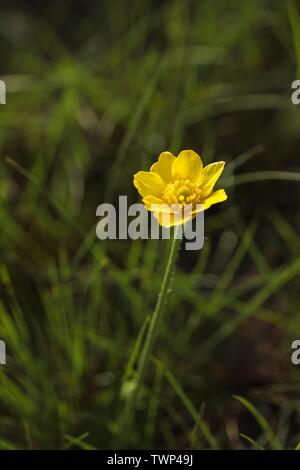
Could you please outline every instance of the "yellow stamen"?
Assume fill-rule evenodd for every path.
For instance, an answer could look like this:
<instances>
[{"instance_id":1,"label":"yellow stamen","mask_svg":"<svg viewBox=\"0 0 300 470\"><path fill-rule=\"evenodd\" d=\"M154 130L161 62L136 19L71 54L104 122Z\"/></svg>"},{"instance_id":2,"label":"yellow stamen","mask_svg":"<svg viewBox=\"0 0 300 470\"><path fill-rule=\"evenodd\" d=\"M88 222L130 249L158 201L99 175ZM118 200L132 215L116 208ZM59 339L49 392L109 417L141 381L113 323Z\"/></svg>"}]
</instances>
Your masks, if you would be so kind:
<instances>
[{"instance_id":1,"label":"yellow stamen","mask_svg":"<svg viewBox=\"0 0 300 470\"><path fill-rule=\"evenodd\" d=\"M198 185L194 183L187 179L185 180L177 180L174 182L167 184L164 194L164 200L169 204L175 204L177 203L181 205L188 204L195 204L201 202L201 190Z\"/></svg>"}]
</instances>

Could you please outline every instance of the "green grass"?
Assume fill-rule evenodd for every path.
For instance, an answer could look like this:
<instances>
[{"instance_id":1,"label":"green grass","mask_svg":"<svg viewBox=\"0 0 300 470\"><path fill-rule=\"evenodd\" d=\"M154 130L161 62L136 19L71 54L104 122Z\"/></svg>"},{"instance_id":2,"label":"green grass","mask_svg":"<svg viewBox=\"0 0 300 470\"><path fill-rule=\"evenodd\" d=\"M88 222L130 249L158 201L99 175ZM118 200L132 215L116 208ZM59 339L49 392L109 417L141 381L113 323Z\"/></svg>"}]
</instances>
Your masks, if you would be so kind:
<instances>
[{"instance_id":1,"label":"green grass","mask_svg":"<svg viewBox=\"0 0 300 470\"><path fill-rule=\"evenodd\" d=\"M0 338L7 342L8 364L0 367L0 449L109 449L121 445L126 448L215 449L299 449L299 370L290 362L290 343L299 337L300 222L299 109L290 102L291 86L299 68L299 4L269 0L229 1L133 1L130 10L124 2L102 0L81 15L72 3L51 2L51 6L2 9L0 20L1 76L7 83L7 104L0 107L0 215L1 219L0 256ZM200 252L181 251L167 310L136 407L136 414L125 434L119 437L120 415L133 389L134 372L160 287L169 249L168 240L114 240L102 242L96 238L96 207L103 202L116 201L118 195L127 195L131 203L139 200L132 182L135 171L148 169L163 149L177 153L181 148L192 148L200 153L206 163L221 159L227 163L222 182L228 193L228 201L207 211L205 222L205 246Z\"/></svg>"}]
</instances>

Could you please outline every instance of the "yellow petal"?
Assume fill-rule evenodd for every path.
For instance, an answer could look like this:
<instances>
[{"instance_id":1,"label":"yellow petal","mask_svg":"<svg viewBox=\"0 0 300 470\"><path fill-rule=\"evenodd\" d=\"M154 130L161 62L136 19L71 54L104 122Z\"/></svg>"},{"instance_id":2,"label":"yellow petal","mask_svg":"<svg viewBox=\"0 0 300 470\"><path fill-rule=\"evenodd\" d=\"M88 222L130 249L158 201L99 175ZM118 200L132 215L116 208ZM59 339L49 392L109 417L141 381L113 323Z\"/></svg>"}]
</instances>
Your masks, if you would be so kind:
<instances>
[{"instance_id":1,"label":"yellow petal","mask_svg":"<svg viewBox=\"0 0 300 470\"><path fill-rule=\"evenodd\" d=\"M183 220L177 217L176 218L174 214L168 214L159 212L155 212L154 215L154 216L158 221L160 225L167 228L170 227L177 225L181 225Z\"/></svg>"},{"instance_id":2,"label":"yellow petal","mask_svg":"<svg viewBox=\"0 0 300 470\"><path fill-rule=\"evenodd\" d=\"M165 183L169 183L172 179L172 172L171 174L172 165L176 157L170 152L165 151L167 152L163 152L159 155L158 162L154 163L151 167L150 171L153 172L157 173L162 179Z\"/></svg>"},{"instance_id":3,"label":"yellow petal","mask_svg":"<svg viewBox=\"0 0 300 470\"><path fill-rule=\"evenodd\" d=\"M134 175L134 185L137 189L140 195L144 197L151 195L157 196L157 197L161 196L165 186L161 178L157 173L141 171Z\"/></svg>"},{"instance_id":4,"label":"yellow petal","mask_svg":"<svg viewBox=\"0 0 300 470\"><path fill-rule=\"evenodd\" d=\"M172 212L171 207L162 199L158 197L150 195L143 198L143 203L144 203L147 210L155 212L170 213Z\"/></svg>"},{"instance_id":5,"label":"yellow petal","mask_svg":"<svg viewBox=\"0 0 300 470\"><path fill-rule=\"evenodd\" d=\"M222 173L224 168L225 162L221 161L220 162L216 162L208 165L204 168L202 174L199 179L199 184L201 184L201 188L203 192L203 196L205 197L209 195L212 191L217 181L220 177Z\"/></svg>"},{"instance_id":6,"label":"yellow petal","mask_svg":"<svg viewBox=\"0 0 300 470\"><path fill-rule=\"evenodd\" d=\"M227 195L225 191L222 189L221 189L214 192L204 200L203 205L204 203L204 210L208 209L209 208L214 204L225 201L227 199Z\"/></svg>"},{"instance_id":7,"label":"yellow petal","mask_svg":"<svg viewBox=\"0 0 300 470\"><path fill-rule=\"evenodd\" d=\"M205 209L205 208L204 204L197 204L195 208L193 209L192 214L194 216L198 213L204 211Z\"/></svg>"},{"instance_id":8,"label":"yellow petal","mask_svg":"<svg viewBox=\"0 0 300 470\"><path fill-rule=\"evenodd\" d=\"M168 227L185 224L188 221L195 217L195 213L193 212L191 206L189 210L185 210L178 205L171 206L170 205L171 211L170 213L162 211L160 209L156 212L154 212L154 215L158 221L161 226Z\"/></svg>"},{"instance_id":9,"label":"yellow petal","mask_svg":"<svg viewBox=\"0 0 300 470\"><path fill-rule=\"evenodd\" d=\"M174 161L172 167L172 176L174 180L183 179L188 179L192 181L196 181L201 174L203 167L202 160L198 154L191 150L185 150L180 152L178 156Z\"/></svg>"}]
</instances>

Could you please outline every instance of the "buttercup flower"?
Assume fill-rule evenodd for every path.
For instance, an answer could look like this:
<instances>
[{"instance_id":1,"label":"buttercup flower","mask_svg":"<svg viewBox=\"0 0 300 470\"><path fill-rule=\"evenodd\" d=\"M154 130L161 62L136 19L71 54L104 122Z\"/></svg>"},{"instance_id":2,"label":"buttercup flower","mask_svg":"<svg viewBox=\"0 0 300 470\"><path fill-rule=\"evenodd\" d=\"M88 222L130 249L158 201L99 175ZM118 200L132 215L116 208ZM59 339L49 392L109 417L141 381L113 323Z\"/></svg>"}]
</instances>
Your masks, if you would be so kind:
<instances>
[{"instance_id":1,"label":"buttercup flower","mask_svg":"<svg viewBox=\"0 0 300 470\"><path fill-rule=\"evenodd\" d=\"M200 156L192 150L182 150L176 158L171 152L164 152L160 154L157 162L152 165L149 172L145 171L141 171L134 175L134 185L143 199L143 202L148 211L152 211L161 225L166 226L170 226L182 224L194 217L198 211L209 209L213 204L225 201L227 197L226 193L223 188L213 192L214 187L224 168L225 162L221 161L210 164L204 167ZM186 207L191 210L185 211Z\"/></svg>"}]
</instances>

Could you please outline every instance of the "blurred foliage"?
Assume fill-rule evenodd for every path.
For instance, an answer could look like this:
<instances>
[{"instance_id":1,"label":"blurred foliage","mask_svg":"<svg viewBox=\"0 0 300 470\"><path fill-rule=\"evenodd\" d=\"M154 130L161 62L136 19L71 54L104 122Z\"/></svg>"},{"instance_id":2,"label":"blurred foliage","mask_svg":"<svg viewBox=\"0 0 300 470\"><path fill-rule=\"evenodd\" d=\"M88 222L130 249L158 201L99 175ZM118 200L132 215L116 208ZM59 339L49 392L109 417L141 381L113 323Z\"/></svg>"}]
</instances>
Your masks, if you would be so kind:
<instances>
[{"instance_id":1,"label":"blurred foliage","mask_svg":"<svg viewBox=\"0 0 300 470\"><path fill-rule=\"evenodd\" d=\"M0 449L111 448L295 448L299 442L300 371L290 363L291 345L300 330L299 278L300 274L299 109L290 103L291 85L299 68L300 3L275 0L212 0L126 1L76 2L2 2L0 20L1 78L7 82L7 104L0 107L0 214L1 218L0 297L0 337L7 342L8 364L0 368ZM212 209L206 215L206 242L202 252L181 252L172 295L135 420L124 436L118 435L118 417L131 387L132 370L161 282L169 247L168 241L99 241L95 234L97 205L116 200L119 194L127 194L131 203L139 200L131 181L135 171L148 168L162 150L177 151L191 147L202 154L204 161L226 160L226 170L222 182L229 194L228 202Z\"/></svg>"}]
</instances>

